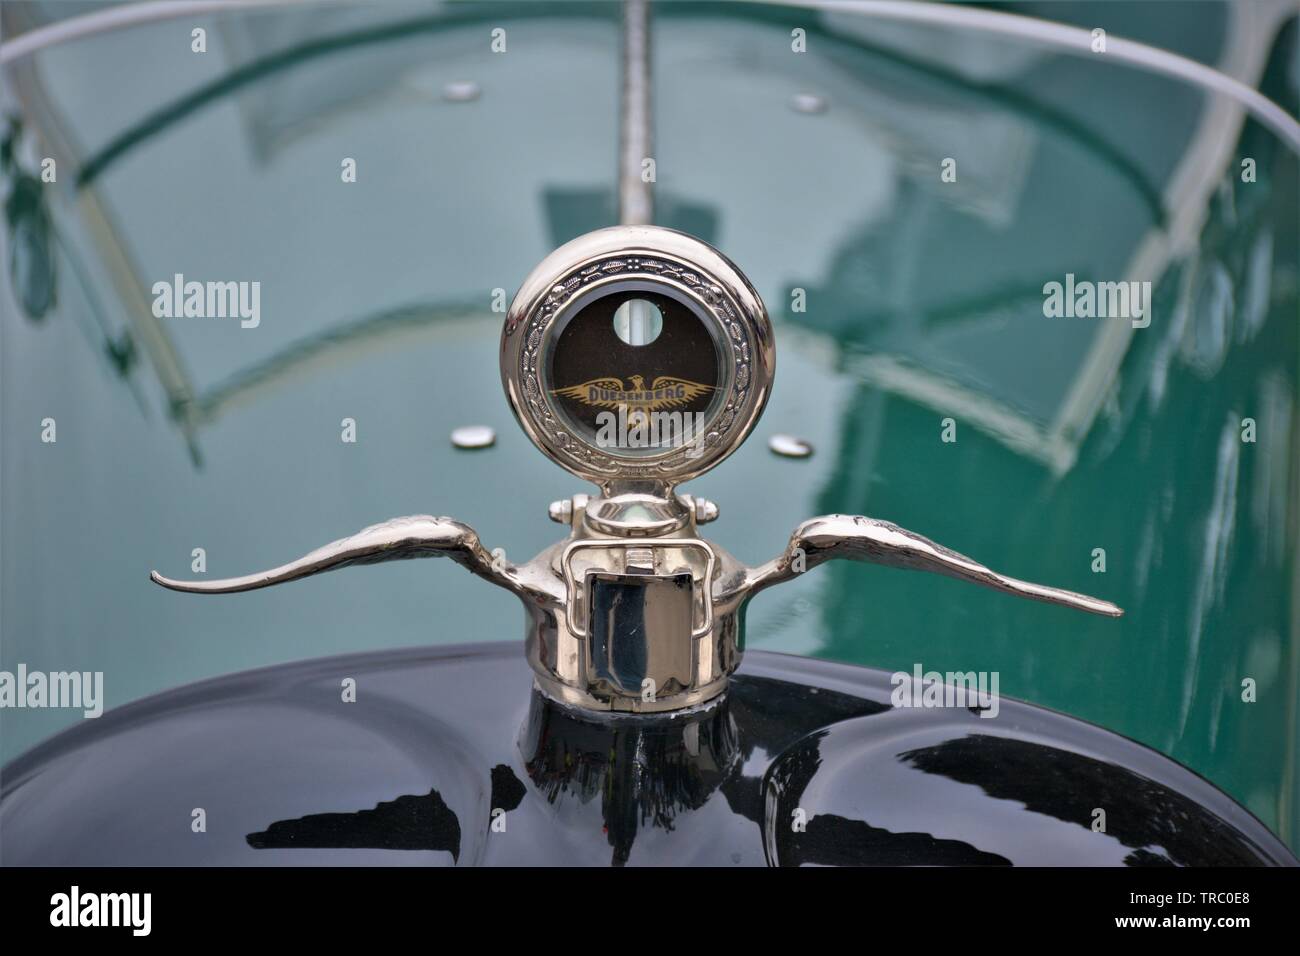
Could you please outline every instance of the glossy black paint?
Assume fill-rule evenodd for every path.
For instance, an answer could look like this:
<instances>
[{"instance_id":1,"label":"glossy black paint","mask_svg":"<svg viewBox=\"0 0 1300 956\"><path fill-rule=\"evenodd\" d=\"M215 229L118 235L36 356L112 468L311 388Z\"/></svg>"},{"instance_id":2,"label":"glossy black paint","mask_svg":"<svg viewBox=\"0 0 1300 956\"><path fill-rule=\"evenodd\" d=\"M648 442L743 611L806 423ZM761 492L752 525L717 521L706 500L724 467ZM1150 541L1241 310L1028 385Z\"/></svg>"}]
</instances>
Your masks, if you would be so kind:
<instances>
[{"instance_id":1,"label":"glossy black paint","mask_svg":"<svg viewBox=\"0 0 1300 956\"><path fill-rule=\"evenodd\" d=\"M0 797L0 856L7 865L579 864L850 864L1295 865L1295 858L1260 822L1208 782L1148 748L1060 714L1005 699L993 720L967 709L891 708L889 673L765 652L750 652L725 698L707 708L668 719L579 715L536 694L519 645L508 643L385 652L304 662L203 682L110 711L48 741L6 767ZM342 701L344 679L356 680L356 702ZM1106 832L1092 830L1095 808L1106 810ZM202 808L207 830L196 833L191 822Z\"/></svg>"}]
</instances>

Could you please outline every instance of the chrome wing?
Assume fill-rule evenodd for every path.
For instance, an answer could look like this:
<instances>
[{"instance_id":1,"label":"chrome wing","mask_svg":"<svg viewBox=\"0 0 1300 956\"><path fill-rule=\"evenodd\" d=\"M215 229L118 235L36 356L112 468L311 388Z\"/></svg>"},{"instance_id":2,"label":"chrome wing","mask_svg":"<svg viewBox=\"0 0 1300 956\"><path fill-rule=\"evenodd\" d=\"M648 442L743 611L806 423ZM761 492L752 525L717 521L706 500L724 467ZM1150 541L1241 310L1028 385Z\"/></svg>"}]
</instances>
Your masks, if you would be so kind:
<instances>
[{"instance_id":1,"label":"chrome wing","mask_svg":"<svg viewBox=\"0 0 1300 956\"><path fill-rule=\"evenodd\" d=\"M777 558L749 571L741 585L745 593L753 593L790 579L802 572L832 559L842 558L899 568L932 572L959 579L1017 596L1111 617L1121 617L1124 611L1113 603L1070 591L1033 583L1002 575L965 556L890 522L861 516L829 515L810 519L797 526L784 553Z\"/></svg>"}]
</instances>

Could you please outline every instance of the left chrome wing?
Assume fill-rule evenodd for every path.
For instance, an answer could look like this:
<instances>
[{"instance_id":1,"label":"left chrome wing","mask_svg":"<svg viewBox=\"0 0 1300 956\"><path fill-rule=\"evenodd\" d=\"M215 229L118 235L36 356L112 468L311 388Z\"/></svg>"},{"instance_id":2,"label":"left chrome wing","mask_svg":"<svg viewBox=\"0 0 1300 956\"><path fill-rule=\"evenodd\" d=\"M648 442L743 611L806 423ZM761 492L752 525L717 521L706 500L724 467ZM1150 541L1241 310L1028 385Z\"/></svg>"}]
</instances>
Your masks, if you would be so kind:
<instances>
[{"instance_id":1,"label":"left chrome wing","mask_svg":"<svg viewBox=\"0 0 1300 956\"><path fill-rule=\"evenodd\" d=\"M467 525L450 518L419 515L391 519L321 547L296 560L269 570L240 577L205 581L182 581L164 577L155 570L149 575L155 583L176 591L211 594L248 591L285 583L313 575L350 566L408 559L447 556L473 573L520 595L527 589L518 568L495 557L483 547L476 532Z\"/></svg>"}]
</instances>

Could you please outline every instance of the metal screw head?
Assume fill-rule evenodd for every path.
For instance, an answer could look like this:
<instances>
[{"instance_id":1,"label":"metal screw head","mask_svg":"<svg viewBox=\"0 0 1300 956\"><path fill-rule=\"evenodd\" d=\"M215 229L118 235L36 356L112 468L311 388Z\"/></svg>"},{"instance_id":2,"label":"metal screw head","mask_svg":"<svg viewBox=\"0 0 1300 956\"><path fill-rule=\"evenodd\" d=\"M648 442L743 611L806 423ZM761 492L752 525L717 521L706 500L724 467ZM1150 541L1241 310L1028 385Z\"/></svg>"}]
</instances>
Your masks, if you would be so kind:
<instances>
[{"instance_id":1,"label":"metal screw head","mask_svg":"<svg viewBox=\"0 0 1300 956\"><path fill-rule=\"evenodd\" d=\"M548 513L551 520L558 523L565 524L571 522L573 506L571 499L564 499L551 502L548 508Z\"/></svg>"},{"instance_id":2,"label":"metal screw head","mask_svg":"<svg viewBox=\"0 0 1300 956\"><path fill-rule=\"evenodd\" d=\"M709 523L717 518L719 514L719 509L717 505L711 501L701 498L694 498L694 503L695 519L697 524Z\"/></svg>"}]
</instances>

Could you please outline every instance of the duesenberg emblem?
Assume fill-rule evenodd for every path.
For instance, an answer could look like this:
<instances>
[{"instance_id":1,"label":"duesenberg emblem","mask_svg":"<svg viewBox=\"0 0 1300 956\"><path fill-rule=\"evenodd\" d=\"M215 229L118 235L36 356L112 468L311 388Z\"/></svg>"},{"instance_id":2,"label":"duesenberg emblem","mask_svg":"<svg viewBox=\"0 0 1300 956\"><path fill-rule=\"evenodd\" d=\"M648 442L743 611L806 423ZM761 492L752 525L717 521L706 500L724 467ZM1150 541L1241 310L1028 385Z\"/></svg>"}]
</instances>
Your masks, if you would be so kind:
<instances>
[{"instance_id":1,"label":"duesenberg emblem","mask_svg":"<svg viewBox=\"0 0 1300 956\"><path fill-rule=\"evenodd\" d=\"M658 411L682 407L714 390L715 386L706 385L673 376L657 376L649 386L642 375L630 375L628 384L618 377L606 377L590 380L581 384L552 390L551 393L589 405L614 409L621 406L629 410Z\"/></svg>"}]
</instances>

